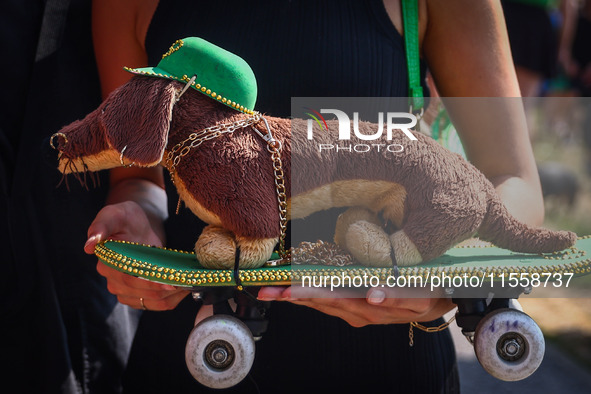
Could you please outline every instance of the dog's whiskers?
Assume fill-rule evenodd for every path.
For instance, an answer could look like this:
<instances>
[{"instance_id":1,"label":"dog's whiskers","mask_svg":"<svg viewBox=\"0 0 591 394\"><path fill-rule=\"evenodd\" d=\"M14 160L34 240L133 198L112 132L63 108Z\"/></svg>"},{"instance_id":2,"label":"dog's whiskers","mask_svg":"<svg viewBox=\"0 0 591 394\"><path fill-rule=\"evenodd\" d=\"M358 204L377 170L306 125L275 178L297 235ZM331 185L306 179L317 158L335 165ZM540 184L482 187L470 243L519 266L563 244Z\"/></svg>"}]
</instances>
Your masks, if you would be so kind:
<instances>
[{"instance_id":1,"label":"dog's whiskers","mask_svg":"<svg viewBox=\"0 0 591 394\"><path fill-rule=\"evenodd\" d=\"M72 160L68 158L65 163L64 166L64 171L63 171L61 179L57 186L58 187L59 187L63 184L65 184L67 190L70 191L70 189L68 179L68 171L65 171L65 169L70 169L71 171L72 165Z\"/></svg>"},{"instance_id":2,"label":"dog's whiskers","mask_svg":"<svg viewBox=\"0 0 591 394\"><path fill-rule=\"evenodd\" d=\"M100 187L100 178L94 173L88 169L88 167L82 158L76 158L80 160L82 166L82 170L81 172L76 163L75 159L65 159L64 166L64 170L61 178L57 186L58 188L64 183L68 191L70 191L70 186L68 180L68 175L72 175L80 184L84 189L89 190L89 179L92 184L92 188Z\"/></svg>"},{"instance_id":3,"label":"dog's whiskers","mask_svg":"<svg viewBox=\"0 0 591 394\"><path fill-rule=\"evenodd\" d=\"M89 190L87 179L87 177L91 180L93 189L94 188L96 188L97 184L96 177L94 173L90 171L89 171L88 167L84 161L85 160L81 159L83 170L82 175L83 173L83 182L82 186L87 190Z\"/></svg>"}]
</instances>

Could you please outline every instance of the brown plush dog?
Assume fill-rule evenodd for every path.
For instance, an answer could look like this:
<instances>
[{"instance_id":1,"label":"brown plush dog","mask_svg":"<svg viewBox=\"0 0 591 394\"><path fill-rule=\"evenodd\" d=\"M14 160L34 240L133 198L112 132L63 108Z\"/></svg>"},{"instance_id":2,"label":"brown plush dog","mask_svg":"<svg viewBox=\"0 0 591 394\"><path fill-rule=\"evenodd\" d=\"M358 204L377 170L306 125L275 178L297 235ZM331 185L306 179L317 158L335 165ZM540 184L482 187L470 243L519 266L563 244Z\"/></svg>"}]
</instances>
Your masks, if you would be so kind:
<instances>
[{"instance_id":1,"label":"brown plush dog","mask_svg":"<svg viewBox=\"0 0 591 394\"><path fill-rule=\"evenodd\" d=\"M229 268L233 266L236 247L241 249L240 267L246 268L260 267L270 256L278 240L280 229L274 170L267 143L249 126L203 139L198 146L187 149L173 168L166 156L192 133L217 125L227 125L252 118L191 89L177 102L177 97L184 85L179 82L160 78L137 76L109 96L96 111L64 128L52 138L60 151L59 170L65 173L101 170L129 164L146 167L162 164L172 170L173 180L183 201L196 215L209 224L196 242L195 252L202 265L213 268ZM392 140L382 142L404 145L404 152L372 151L353 155L333 150L318 152L317 143L332 143L335 139L336 121L328 123L329 132L315 135L315 145L307 139L306 121L266 117L270 130L282 146L281 151L289 218L304 217L314 212L334 207L363 207L347 219L349 224L371 223L376 212L398 229L389 235L378 225L354 232L361 235L357 242L349 236L342 242L353 254L371 244L371 238L381 237L390 243L393 254L380 259L379 265L398 264L402 266L412 265L437 257L454 245L476 234L482 239L518 252L552 252L572 246L576 240L576 234L529 227L510 216L491 184L478 170L458 155L450 153L428 137L415 133L417 141L411 141L401 133L394 133ZM376 126L360 122L359 127L362 133L370 135ZM263 121L252 125L263 135L268 133ZM291 162L306 163L292 174ZM350 143L364 143L353 136Z\"/></svg>"}]
</instances>

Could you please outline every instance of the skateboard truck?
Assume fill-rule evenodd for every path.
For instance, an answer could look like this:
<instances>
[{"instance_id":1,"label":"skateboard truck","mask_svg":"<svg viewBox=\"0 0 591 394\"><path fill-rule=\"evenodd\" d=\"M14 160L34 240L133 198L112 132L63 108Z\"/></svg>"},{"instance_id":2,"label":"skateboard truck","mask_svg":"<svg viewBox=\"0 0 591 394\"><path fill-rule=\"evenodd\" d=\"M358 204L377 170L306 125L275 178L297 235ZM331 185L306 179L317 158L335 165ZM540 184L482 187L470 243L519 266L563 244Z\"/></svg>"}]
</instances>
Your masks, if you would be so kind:
<instances>
[{"instance_id":1,"label":"skateboard truck","mask_svg":"<svg viewBox=\"0 0 591 394\"><path fill-rule=\"evenodd\" d=\"M270 306L270 302L256 300L252 294L247 290L238 291L233 288L218 288L214 289L202 289L197 291L193 291L192 295L193 299L201 305L213 305L213 315L227 315L232 316L244 322L251 332L255 340L259 340L266 331L268 324L266 317L267 310ZM235 311L230 305L229 300L234 300L236 307ZM253 290L258 291L258 287ZM248 295L243 294L248 291Z\"/></svg>"},{"instance_id":2,"label":"skateboard truck","mask_svg":"<svg viewBox=\"0 0 591 394\"><path fill-rule=\"evenodd\" d=\"M241 284L238 266L240 251L239 247L236 252L234 274L235 287L199 288L192 292L193 299L202 305L213 305L213 315L205 319L196 325L190 334L185 349L185 359L189 370L195 379L206 386L213 388L226 388L234 386L245 378L251 369L255 353L255 342L261 339L268 326L266 314L271 303L257 300L256 296L249 291L253 289L258 292L258 288L245 289ZM229 302L232 298L237 305L234 311Z\"/></svg>"},{"instance_id":3,"label":"skateboard truck","mask_svg":"<svg viewBox=\"0 0 591 394\"><path fill-rule=\"evenodd\" d=\"M456 314L456 320L457 324L461 329L462 333L471 344L474 344L474 337L477 326L486 314L496 309L509 307L509 299L492 299L488 306L485 299L459 298L452 298L452 302L456 304L458 308L458 312Z\"/></svg>"}]
</instances>

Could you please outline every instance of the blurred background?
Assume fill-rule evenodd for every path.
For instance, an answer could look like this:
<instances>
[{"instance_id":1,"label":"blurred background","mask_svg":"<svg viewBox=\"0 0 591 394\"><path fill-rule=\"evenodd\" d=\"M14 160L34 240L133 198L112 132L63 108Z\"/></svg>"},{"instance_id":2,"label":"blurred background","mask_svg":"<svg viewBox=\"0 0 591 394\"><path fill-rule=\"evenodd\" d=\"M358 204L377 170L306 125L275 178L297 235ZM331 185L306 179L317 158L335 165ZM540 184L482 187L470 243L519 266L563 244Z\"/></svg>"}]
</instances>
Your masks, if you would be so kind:
<instances>
[{"instance_id":1,"label":"blurred background","mask_svg":"<svg viewBox=\"0 0 591 394\"><path fill-rule=\"evenodd\" d=\"M572 230L581 236L591 234L591 0L502 0L513 57L527 114L530 133L545 198L545 227ZM546 356L540 368L530 377L520 382L509 383L499 381L487 375L478 364L471 348L456 326L451 325L457 349L463 392L509 393L541 393L552 392L591 393L591 290L591 275L573 280L570 287L551 294L553 298L536 298L536 292L519 300L524 309L538 324L544 333L547 343Z\"/></svg>"},{"instance_id":2,"label":"blurred background","mask_svg":"<svg viewBox=\"0 0 591 394\"><path fill-rule=\"evenodd\" d=\"M545 201L545 226L556 229L569 229L580 235L591 235L591 167L588 138L591 131L591 98L577 96L577 91L566 85L559 89L554 87L546 92L547 97L533 98L526 101L534 151L538 164ZM572 281L568 289L564 288L557 295L565 298L532 298L523 298L521 303L528 314L536 320L546 335L547 340L555 344L580 365L591 371L591 290L591 276L586 276Z\"/></svg>"}]
</instances>

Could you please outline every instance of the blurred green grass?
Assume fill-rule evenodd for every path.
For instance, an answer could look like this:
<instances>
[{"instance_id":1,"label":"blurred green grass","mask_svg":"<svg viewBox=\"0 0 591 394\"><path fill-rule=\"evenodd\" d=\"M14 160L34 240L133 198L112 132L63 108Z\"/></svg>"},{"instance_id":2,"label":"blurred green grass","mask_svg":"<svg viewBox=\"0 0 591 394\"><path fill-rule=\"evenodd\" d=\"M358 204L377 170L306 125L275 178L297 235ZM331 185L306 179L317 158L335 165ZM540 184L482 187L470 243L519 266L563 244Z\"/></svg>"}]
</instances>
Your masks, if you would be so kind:
<instances>
[{"instance_id":1,"label":"blurred green grass","mask_svg":"<svg viewBox=\"0 0 591 394\"><path fill-rule=\"evenodd\" d=\"M572 172L578 180L579 188L573 207L568 207L564 200L551 196L545 198L545 226L554 229L566 229L576 232L579 236L591 234L591 178L586 168L589 152L585 148L583 141L583 128L588 127L585 122L591 122L591 116L586 112L591 111L589 98L557 97L551 98L541 98L535 105L527 107L528 119L536 161L540 164L552 162L560 164Z\"/></svg>"},{"instance_id":2,"label":"blurred green grass","mask_svg":"<svg viewBox=\"0 0 591 394\"><path fill-rule=\"evenodd\" d=\"M573 206L569 208L564 199L553 197L545 197L545 219L544 226L553 229L564 229L574 231L580 236L591 234L591 177L586 168L590 152L584 147L583 128L591 126L585 123L591 122L591 100L572 97L547 98L535 99L535 105L526 105L533 149L536 160L539 164L552 162L561 164L575 175L579 185L579 189ZM591 274L573 280L570 289L566 289L560 298L534 298L521 300L525 310L539 325L548 341L557 345L578 363L591 371Z\"/></svg>"}]
</instances>

